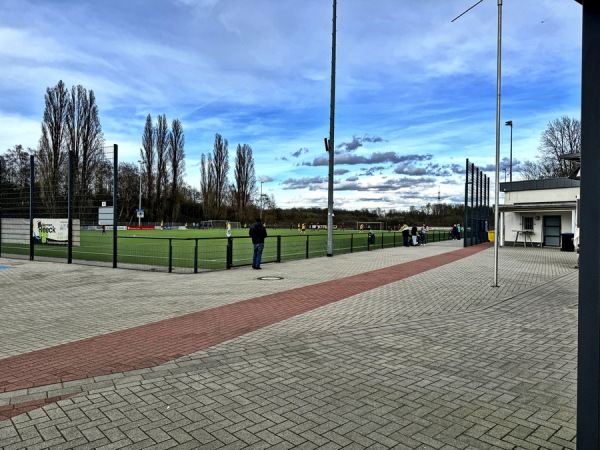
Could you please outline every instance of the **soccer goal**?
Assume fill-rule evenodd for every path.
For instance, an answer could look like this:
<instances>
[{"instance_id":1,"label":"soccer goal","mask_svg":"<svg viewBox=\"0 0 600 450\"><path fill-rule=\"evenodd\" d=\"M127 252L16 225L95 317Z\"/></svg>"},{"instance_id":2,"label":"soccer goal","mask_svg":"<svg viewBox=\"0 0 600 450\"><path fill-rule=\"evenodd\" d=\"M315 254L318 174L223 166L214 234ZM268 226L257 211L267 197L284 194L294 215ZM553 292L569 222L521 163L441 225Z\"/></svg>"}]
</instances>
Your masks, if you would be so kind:
<instances>
[{"instance_id":1,"label":"soccer goal","mask_svg":"<svg viewBox=\"0 0 600 450\"><path fill-rule=\"evenodd\" d=\"M241 227L240 222L236 222L224 220L208 220L200 222L200 227L204 229L226 229L228 222L231 226L231 229L240 229Z\"/></svg>"},{"instance_id":2,"label":"soccer goal","mask_svg":"<svg viewBox=\"0 0 600 450\"><path fill-rule=\"evenodd\" d=\"M357 222L357 230L368 231L381 231L385 230L385 223L383 222Z\"/></svg>"}]
</instances>

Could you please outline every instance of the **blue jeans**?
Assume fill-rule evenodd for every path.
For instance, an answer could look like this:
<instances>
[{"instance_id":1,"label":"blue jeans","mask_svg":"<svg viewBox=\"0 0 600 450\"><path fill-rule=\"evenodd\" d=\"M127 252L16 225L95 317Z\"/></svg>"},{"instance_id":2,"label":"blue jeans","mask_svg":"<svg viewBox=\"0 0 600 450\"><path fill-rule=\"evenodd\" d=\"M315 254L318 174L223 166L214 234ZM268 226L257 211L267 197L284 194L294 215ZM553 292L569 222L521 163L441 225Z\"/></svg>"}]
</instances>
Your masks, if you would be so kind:
<instances>
[{"instance_id":1,"label":"blue jeans","mask_svg":"<svg viewBox=\"0 0 600 450\"><path fill-rule=\"evenodd\" d=\"M254 253L253 256L253 267L260 267L264 245L264 243L253 244Z\"/></svg>"}]
</instances>

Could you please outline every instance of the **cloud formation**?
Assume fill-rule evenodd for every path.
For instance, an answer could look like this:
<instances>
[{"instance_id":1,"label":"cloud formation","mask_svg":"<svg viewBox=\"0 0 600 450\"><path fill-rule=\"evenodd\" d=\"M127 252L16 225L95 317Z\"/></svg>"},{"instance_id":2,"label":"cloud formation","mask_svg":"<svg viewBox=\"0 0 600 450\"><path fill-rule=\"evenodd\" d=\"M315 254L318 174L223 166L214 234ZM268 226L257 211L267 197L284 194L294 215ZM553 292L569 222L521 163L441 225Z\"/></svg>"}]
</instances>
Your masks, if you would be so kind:
<instances>
[{"instance_id":1,"label":"cloud formation","mask_svg":"<svg viewBox=\"0 0 600 450\"><path fill-rule=\"evenodd\" d=\"M256 172L269 178L269 189L280 207L326 205L329 157L322 142L329 132L331 55L331 3L320 0L304 0L300 9L297 0L181 0L154 2L77 0L76 7L66 7L63 0L20 0L0 3L0 63L4 71L0 83L0 153L18 144L35 149L39 143L45 91L62 79L68 87L80 84L96 94L106 144L118 143L120 161L137 162L146 115L166 114L168 121L178 118L183 124L189 167L212 148L215 133L220 133L234 149L237 143L248 143L253 149ZM454 2L368 2L364 0L345 0L338 8L335 144L335 204L353 208L418 207L442 185L445 202L461 197L466 157L489 174L495 172L496 3L483 2L454 24L449 21L465 8ZM580 107L581 4L563 0L530 0L523 2L505 2L503 9L503 40L502 119L513 121L513 179L524 162L535 158L540 135L551 120L565 115L578 118ZM508 169L509 130L501 127L501 170ZM189 170L185 182L199 186L198 170Z\"/></svg>"},{"instance_id":2,"label":"cloud formation","mask_svg":"<svg viewBox=\"0 0 600 450\"><path fill-rule=\"evenodd\" d=\"M350 142L345 142L341 143L336 147L338 151L335 153L349 152L353 151L363 146L363 142L374 143L384 142L383 138L375 136L373 137L366 135L362 138L354 136Z\"/></svg>"}]
</instances>

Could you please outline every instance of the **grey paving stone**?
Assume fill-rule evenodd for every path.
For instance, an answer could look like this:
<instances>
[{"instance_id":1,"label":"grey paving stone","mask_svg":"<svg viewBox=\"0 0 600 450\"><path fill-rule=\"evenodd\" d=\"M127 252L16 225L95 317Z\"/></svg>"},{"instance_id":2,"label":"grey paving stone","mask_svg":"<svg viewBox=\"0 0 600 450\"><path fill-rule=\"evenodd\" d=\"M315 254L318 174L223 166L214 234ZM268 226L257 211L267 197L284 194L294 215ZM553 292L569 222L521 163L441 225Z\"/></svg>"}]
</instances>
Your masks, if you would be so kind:
<instances>
[{"instance_id":1,"label":"grey paving stone","mask_svg":"<svg viewBox=\"0 0 600 450\"><path fill-rule=\"evenodd\" d=\"M81 441L117 449L142 443L150 448L401 448L481 449L516 448L574 448L576 377L577 273L573 268L573 255L545 249L502 249L501 287L491 288L492 259L490 250L277 323L158 367L67 383L61 388L82 390L76 397L0 422L0 442L23 446L44 444L26 430L33 426L46 443L67 434L67 446ZM91 283L86 294L106 301L82 303L76 295L65 290L66 305L54 302L49 308L64 325L44 334L29 325L36 313L33 302L16 288L10 294L16 303L6 304L0 298L0 309L16 316L19 329L0 330L0 358L174 316L383 267L457 249L458 242L445 246L429 245L419 255L396 249L272 265L275 272L284 276L286 285L261 284L240 271L202 274L203 297L195 295L200 276L178 277L166 274L126 273L98 268L73 268L66 265L23 263L23 272L52 273L53 289L79 289L76 285L98 275L113 284L103 289ZM152 285L152 296L133 300L121 298L118 289L142 289ZM56 386L1 397L15 402L19 395L60 393ZM70 317L84 318L81 327L68 327ZM236 275L236 289L229 289L231 274Z\"/></svg>"}]
</instances>

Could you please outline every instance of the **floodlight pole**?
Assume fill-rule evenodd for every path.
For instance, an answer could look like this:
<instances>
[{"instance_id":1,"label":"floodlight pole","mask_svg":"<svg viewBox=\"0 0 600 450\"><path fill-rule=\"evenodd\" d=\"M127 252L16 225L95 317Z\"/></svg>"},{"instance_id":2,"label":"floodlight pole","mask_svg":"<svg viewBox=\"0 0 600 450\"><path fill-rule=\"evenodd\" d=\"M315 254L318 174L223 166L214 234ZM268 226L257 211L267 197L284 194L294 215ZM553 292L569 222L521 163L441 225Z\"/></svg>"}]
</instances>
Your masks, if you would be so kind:
<instances>
[{"instance_id":1,"label":"floodlight pole","mask_svg":"<svg viewBox=\"0 0 600 450\"><path fill-rule=\"evenodd\" d=\"M333 215L334 217L333 208L334 203L333 198L334 170L334 136L335 114L335 80L336 58L336 22L337 0L333 0L332 38L331 82L330 115L330 125L329 140L326 146L329 154L328 189L328 203L327 226L327 256L333 256Z\"/></svg>"},{"instance_id":2,"label":"floodlight pole","mask_svg":"<svg viewBox=\"0 0 600 450\"><path fill-rule=\"evenodd\" d=\"M496 147L495 170L495 202L494 225L496 232L494 242L494 276L493 287L498 287L498 263L499 237L498 233L499 215L499 191L500 177L499 173L500 161L500 124L501 102L501 48L502 26L502 0L498 0L498 20L497 43L497 88L496 111ZM450 22L453 22L482 2L484 0L479 0L478 2L462 13Z\"/></svg>"},{"instance_id":3,"label":"floodlight pole","mask_svg":"<svg viewBox=\"0 0 600 450\"><path fill-rule=\"evenodd\" d=\"M496 111L496 149L495 172L495 202L494 225L496 232L494 242L494 276L493 287L498 287L498 263L499 241L498 231L499 219L499 191L500 177L499 173L500 161L500 125L501 103L501 62L502 18L502 0L498 0L498 22L497 45L497 88Z\"/></svg>"}]
</instances>

